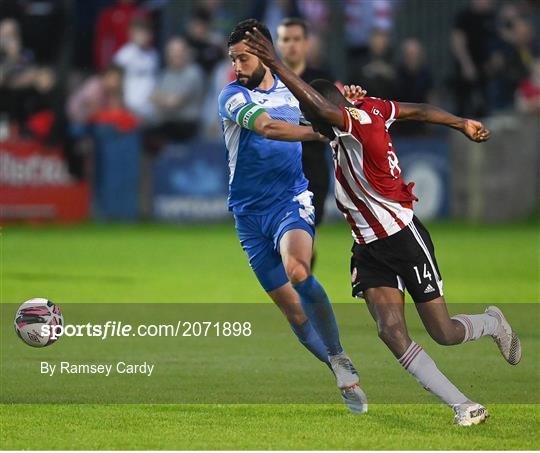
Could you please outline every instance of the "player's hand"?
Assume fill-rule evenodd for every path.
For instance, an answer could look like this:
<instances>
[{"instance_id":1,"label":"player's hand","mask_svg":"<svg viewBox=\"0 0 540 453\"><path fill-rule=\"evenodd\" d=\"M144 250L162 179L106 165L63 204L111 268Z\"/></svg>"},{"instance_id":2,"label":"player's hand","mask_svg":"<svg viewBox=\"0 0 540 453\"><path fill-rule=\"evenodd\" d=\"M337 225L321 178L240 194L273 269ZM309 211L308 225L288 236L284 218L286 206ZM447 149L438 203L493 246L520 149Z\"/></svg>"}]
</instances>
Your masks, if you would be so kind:
<instances>
[{"instance_id":1,"label":"player's hand","mask_svg":"<svg viewBox=\"0 0 540 453\"><path fill-rule=\"evenodd\" d=\"M477 142L483 142L487 141L490 137L492 133L480 122L475 120L467 119L463 119L462 132L471 140Z\"/></svg>"},{"instance_id":2,"label":"player's hand","mask_svg":"<svg viewBox=\"0 0 540 453\"><path fill-rule=\"evenodd\" d=\"M343 94L350 103L354 102L355 100L359 100L363 98L367 95L367 91L362 88L361 86L357 85L344 85L343 90Z\"/></svg>"},{"instance_id":3,"label":"player's hand","mask_svg":"<svg viewBox=\"0 0 540 453\"><path fill-rule=\"evenodd\" d=\"M268 67L273 68L280 61L271 42L257 29L253 28L252 32L247 31L243 40L247 47L247 52L256 56Z\"/></svg>"}]
</instances>

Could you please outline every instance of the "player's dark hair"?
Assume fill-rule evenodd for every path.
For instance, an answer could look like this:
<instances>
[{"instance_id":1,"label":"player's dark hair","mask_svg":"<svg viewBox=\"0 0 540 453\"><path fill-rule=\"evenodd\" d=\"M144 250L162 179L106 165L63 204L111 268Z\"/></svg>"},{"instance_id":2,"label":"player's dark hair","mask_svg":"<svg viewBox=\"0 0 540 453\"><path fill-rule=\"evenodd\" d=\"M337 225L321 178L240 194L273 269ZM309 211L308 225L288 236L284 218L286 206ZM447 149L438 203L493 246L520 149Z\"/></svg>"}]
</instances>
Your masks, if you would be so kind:
<instances>
[{"instance_id":1,"label":"player's dark hair","mask_svg":"<svg viewBox=\"0 0 540 453\"><path fill-rule=\"evenodd\" d=\"M255 19L247 19L238 23L234 28L229 36L227 46L229 47L243 40L247 31L251 32L253 28L257 28L272 44L273 40L269 30L265 24Z\"/></svg>"},{"instance_id":2,"label":"player's dark hair","mask_svg":"<svg viewBox=\"0 0 540 453\"><path fill-rule=\"evenodd\" d=\"M348 105L348 101L339 90L333 83L325 79L314 79L310 84L313 88L328 100L335 104L339 106L343 106Z\"/></svg>"},{"instance_id":3,"label":"player's dark hair","mask_svg":"<svg viewBox=\"0 0 540 453\"><path fill-rule=\"evenodd\" d=\"M279 26L289 27L290 26L300 26L302 29L305 37L307 37L309 33L309 27L307 21L301 18L295 17L287 17L289 18L285 18L280 22Z\"/></svg>"}]
</instances>

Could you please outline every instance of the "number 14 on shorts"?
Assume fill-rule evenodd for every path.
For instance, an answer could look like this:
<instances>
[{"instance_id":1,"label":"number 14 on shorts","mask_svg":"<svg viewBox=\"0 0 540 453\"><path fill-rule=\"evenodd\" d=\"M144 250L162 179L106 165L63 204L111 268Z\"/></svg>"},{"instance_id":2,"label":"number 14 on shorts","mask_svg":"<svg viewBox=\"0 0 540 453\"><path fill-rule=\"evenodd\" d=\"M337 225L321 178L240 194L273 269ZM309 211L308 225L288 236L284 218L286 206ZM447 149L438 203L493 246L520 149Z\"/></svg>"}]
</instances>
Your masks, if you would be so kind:
<instances>
[{"instance_id":1,"label":"number 14 on shorts","mask_svg":"<svg viewBox=\"0 0 540 453\"><path fill-rule=\"evenodd\" d=\"M428 271L426 262L425 264L424 262L423 271L423 278L426 279L432 280L432 274ZM418 267L419 266L414 266L413 268L416 274L419 285L420 283L421 285L422 281Z\"/></svg>"}]
</instances>

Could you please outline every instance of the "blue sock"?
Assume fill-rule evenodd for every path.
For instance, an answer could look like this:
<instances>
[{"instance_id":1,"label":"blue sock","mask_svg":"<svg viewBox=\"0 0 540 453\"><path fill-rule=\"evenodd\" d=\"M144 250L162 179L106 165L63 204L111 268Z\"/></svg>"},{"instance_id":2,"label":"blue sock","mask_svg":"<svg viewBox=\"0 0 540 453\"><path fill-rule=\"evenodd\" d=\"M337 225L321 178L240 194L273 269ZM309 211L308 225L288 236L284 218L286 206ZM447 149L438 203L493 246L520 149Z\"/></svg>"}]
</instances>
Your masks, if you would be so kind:
<instances>
[{"instance_id":1,"label":"blue sock","mask_svg":"<svg viewBox=\"0 0 540 453\"><path fill-rule=\"evenodd\" d=\"M303 309L323 343L326 347L328 354L333 355L341 353L343 349L340 343L339 336L339 332L333 310L327 294L322 286L312 274L304 281L294 285L294 287L300 296Z\"/></svg>"},{"instance_id":2,"label":"blue sock","mask_svg":"<svg viewBox=\"0 0 540 453\"><path fill-rule=\"evenodd\" d=\"M294 324L290 324L293 331L296 335L301 343L316 357L323 362L328 363L328 353L326 347L313 327L309 319L302 324L298 325Z\"/></svg>"}]
</instances>

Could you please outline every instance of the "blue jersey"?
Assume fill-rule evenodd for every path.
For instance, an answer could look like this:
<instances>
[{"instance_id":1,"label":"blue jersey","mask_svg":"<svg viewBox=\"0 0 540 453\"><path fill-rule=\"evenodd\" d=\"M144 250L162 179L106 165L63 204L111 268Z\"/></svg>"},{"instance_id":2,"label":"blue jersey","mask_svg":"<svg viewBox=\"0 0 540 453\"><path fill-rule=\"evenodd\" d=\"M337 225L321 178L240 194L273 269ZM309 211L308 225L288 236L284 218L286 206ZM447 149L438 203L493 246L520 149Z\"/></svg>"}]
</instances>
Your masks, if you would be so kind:
<instances>
[{"instance_id":1,"label":"blue jersey","mask_svg":"<svg viewBox=\"0 0 540 453\"><path fill-rule=\"evenodd\" d=\"M275 75L275 82L270 90L249 90L236 81L229 84L221 92L219 98L219 110L226 147L229 170L229 190L228 205L234 214L263 214L285 202L289 202L294 197L307 189L308 182L303 173L302 166L302 150L300 142L287 142L268 139L256 133L253 129L254 120L265 111L272 118L298 124L301 114L298 101Z\"/></svg>"}]
</instances>

